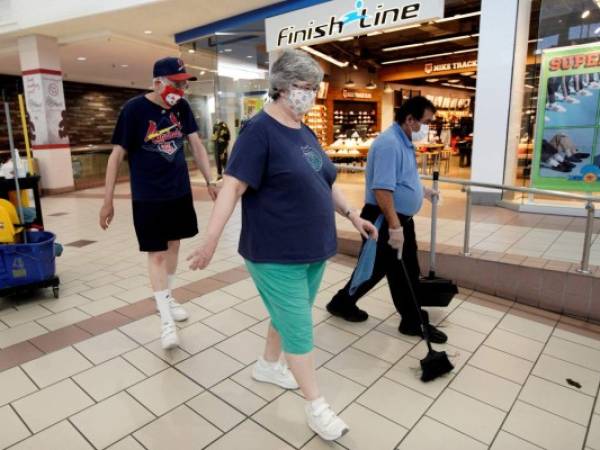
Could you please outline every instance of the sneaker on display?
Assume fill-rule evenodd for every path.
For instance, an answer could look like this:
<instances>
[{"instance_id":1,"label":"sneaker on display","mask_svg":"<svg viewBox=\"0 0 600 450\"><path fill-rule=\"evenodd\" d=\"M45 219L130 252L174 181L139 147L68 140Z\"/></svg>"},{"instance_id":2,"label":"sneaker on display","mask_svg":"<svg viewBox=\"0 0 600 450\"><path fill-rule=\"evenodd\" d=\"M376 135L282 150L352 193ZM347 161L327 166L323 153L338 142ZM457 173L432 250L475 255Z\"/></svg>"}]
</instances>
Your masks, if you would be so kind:
<instances>
[{"instance_id":1,"label":"sneaker on display","mask_svg":"<svg viewBox=\"0 0 600 450\"><path fill-rule=\"evenodd\" d=\"M252 374L252 378L257 381L276 385L284 389L294 390L299 388L298 384L286 365L280 362L274 363L267 362L262 357L257 360L254 366Z\"/></svg>"},{"instance_id":2,"label":"sneaker on display","mask_svg":"<svg viewBox=\"0 0 600 450\"><path fill-rule=\"evenodd\" d=\"M597 90L600 89L600 83L596 81L593 81L589 83L587 87L589 89Z\"/></svg>"},{"instance_id":3,"label":"sneaker on display","mask_svg":"<svg viewBox=\"0 0 600 450\"><path fill-rule=\"evenodd\" d=\"M563 94L556 92L555 94L556 100L560 101L564 101L565 98Z\"/></svg>"},{"instance_id":4,"label":"sneaker on display","mask_svg":"<svg viewBox=\"0 0 600 450\"><path fill-rule=\"evenodd\" d=\"M177 329L173 320L168 322L163 322L162 325L161 343L164 350L169 350L174 348L179 345L179 340L177 334Z\"/></svg>"},{"instance_id":5,"label":"sneaker on display","mask_svg":"<svg viewBox=\"0 0 600 450\"><path fill-rule=\"evenodd\" d=\"M349 431L349 427L331 408L322 397L306 405L305 410L309 427L323 439L327 441L332 441L340 438Z\"/></svg>"},{"instance_id":6,"label":"sneaker on display","mask_svg":"<svg viewBox=\"0 0 600 450\"><path fill-rule=\"evenodd\" d=\"M579 96L583 96L588 97L594 95L591 92L585 89L581 89L578 93Z\"/></svg>"},{"instance_id":7,"label":"sneaker on display","mask_svg":"<svg viewBox=\"0 0 600 450\"><path fill-rule=\"evenodd\" d=\"M570 95L565 98L566 103L567 102L573 104L579 104L580 102L579 100L574 97Z\"/></svg>"},{"instance_id":8,"label":"sneaker on display","mask_svg":"<svg viewBox=\"0 0 600 450\"><path fill-rule=\"evenodd\" d=\"M563 106L559 105L556 103L552 103L548 105L547 109L551 111L558 112L566 112L566 110Z\"/></svg>"}]
</instances>

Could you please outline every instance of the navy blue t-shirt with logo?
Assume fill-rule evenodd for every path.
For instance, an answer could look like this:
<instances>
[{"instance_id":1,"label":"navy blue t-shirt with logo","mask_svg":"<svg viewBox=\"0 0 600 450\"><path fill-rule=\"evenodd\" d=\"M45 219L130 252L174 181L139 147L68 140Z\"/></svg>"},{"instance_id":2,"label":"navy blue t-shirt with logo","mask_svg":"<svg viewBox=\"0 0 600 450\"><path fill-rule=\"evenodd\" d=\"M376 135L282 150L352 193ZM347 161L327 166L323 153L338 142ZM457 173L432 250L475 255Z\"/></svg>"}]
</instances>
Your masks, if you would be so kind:
<instances>
[{"instance_id":1,"label":"navy blue t-shirt with logo","mask_svg":"<svg viewBox=\"0 0 600 450\"><path fill-rule=\"evenodd\" d=\"M335 255L337 248L334 205L332 195L332 186L336 177L336 168L323 151L314 133L303 124L299 130L285 126L263 111L259 113L244 125L236 142L225 173L248 184L248 188L242 198L242 227L239 249L241 255L252 262L265 263L302 264L323 261Z\"/></svg>"},{"instance_id":2,"label":"navy blue t-shirt with logo","mask_svg":"<svg viewBox=\"0 0 600 450\"><path fill-rule=\"evenodd\" d=\"M130 170L132 197L134 201L161 201L181 198L191 193L191 188L188 169L184 153L184 140L186 136L199 130L188 102L184 98L171 108L164 108L141 95L130 100L122 107L113 135L112 144L121 146L127 151Z\"/></svg>"}]
</instances>

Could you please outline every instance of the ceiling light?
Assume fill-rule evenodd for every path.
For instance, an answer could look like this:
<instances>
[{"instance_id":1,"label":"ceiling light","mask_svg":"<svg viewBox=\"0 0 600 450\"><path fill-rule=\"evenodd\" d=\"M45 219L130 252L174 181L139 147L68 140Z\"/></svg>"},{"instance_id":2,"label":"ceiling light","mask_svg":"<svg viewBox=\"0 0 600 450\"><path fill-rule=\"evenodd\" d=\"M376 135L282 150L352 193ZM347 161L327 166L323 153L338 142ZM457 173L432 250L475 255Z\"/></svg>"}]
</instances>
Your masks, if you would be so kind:
<instances>
[{"instance_id":1,"label":"ceiling light","mask_svg":"<svg viewBox=\"0 0 600 450\"><path fill-rule=\"evenodd\" d=\"M382 50L385 52L395 51L401 49L411 48L436 44L461 40L478 37L480 34L469 34L465 35L432 40L424 42L403 45L385 48Z\"/></svg>"},{"instance_id":2,"label":"ceiling light","mask_svg":"<svg viewBox=\"0 0 600 450\"><path fill-rule=\"evenodd\" d=\"M382 31L385 33L391 33L400 31L408 29L417 28L421 27L421 24L412 24L414 25L409 25L401 27L384 30Z\"/></svg>"},{"instance_id":3,"label":"ceiling light","mask_svg":"<svg viewBox=\"0 0 600 450\"><path fill-rule=\"evenodd\" d=\"M129 67L128 66L128 64L121 64L120 67L125 68Z\"/></svg>"},{"instance_id":4,"label":"ceiling light","mask_svg":"<svg viewBox=\"0 0 600 450\"><path fill-rule=\"evenodd\" d=\"M459 79L449 79L448 82L449 83L453 84L458 83L462 80Z\"/></svg>"},{"instance_id":5,"label":"ceiling light","mask_svg":"<svg viewBox=\"0 0 600 450\"><path fill-rule=\"evenodd\" d=\"M358 70L358 66L355 64L353 64L352 67L354 70Z\"/></svg>"},{"instance_id":6,"label":"ceiling light","mask_svg":"<svg viewBox=\"0 0 600 450\"><path fill-rule=\"evenodd\" d=\"M589 9L587 9L582 12L581 17L583 19L587 19L585 18L589 17L590 13L591 13Z\"/></svg>"},{"instance_id":7,"label":"ceiling light","mask_svg":"<svg viewBox=\"0 0 600 450\"><path fill-rule=\"evenodd\" d=\"M413 61L415 60L414 56L413 58L407 58L395 60L385 61L380 64L386 65L389 64L394 64L406 62Z\"/></svg>"},{"instance_id":8,"label":"ceiling light","mask_svg":"<svg viewBox=\"0 0 600 450\"><path fill-rule=\"evenodd\" d=\"M381 31L373 31L375 32L367 33L367 36L374 36L383 34L383 32Z\"/></svg>"},{"instance_id":9,"label":"ceiling light","mask_svg":"<svg viewBox=\"0 0 600 450\"><path fill-rule=\"evenodd\" d=\"M200 76L204 76L206 74L206 70L205 72L204 70L199 72Z\"/></svg>"},{"instance_id":10,"label":"ceiling light","mask_svg":"<svg viewBox=\"0 0 600 450\"><path fill-rule=\"evenodd\" d=\"M473 75L469 78L476 79L477 79L477 75Z\"/></svg>"},{"instance_id":11,"label":"ceiling light","mask_svg":"<svg viewBox=\"0 0 600 450\"><path fill-rule=\"evenodd\" d=\"M248 60L249 59L252 59L254 57L251 55L247 55Z\"/></svg>"},{"instance_id":12,"label":"ceiling light","mask_svg":"<svg viewBox=\"0 0 600 450\"><path fill-rule=\"evenodd\" d=\"M232 49L230 48L226 48L225 47L224 52L229 53L233 52L232 51Z\"/></svg>"},{"instance_id":13,"label":"ceiling light","mask_svg":"<svg viewBox=\"0 0 600 450\"><path fill-rule=\"evenodd\" d=\"M341 68L346 68L349 64L349 62L342 62L332 57L314 49L312 47L306 46L302 46L301 48L306 51L316 56L337 66Z\"/></svg>"},{"instance_id":14,"label":"ceiling light","mask_svg":"<svg viewBox=\"0 0 600 450\"><path fill-rule=\"evenodd\" d=\"M428 55L424 56L415 57L415 60L418 60L432 58L446 56L453 54L453 52L444 52L446 53L441 53L432 55Z\"/></svg>"},{"instance_id":15,"label":"ceiling light","mask_svg":"<svg viewBox=\"0 0 600 450\"><path fill-rule=\"evenodd\" d=\"M189 48L191 49L188 49L188 53L192 54L196 52L195 51L193 48Z\"/></svg>"},{"instance_id":16,"label":"ceiling light","mask_svg":"<svg viewBox=\"0 0 600 450\"><path fill-rule=\"evenodd\" d=\"M469 53L478 51L478 48L469 48L471 49L467 49L451 52L454 54L458 54Z\"/></svg>"},{"instance_id":17,"label":"ceiling light","mask_svg":"<svg viewBox=\"0 0 600 450\"><path fill-rule=\"evenodd\" d=\"M441 83L441 85L454 88L459 88L472 90L476 90L476 88L469 86L454 84L445 83Z\"/></svg>"},{"instance_id":18,"label":"ceiling light","mask_svg":"<svg viewBox=\"0 0 600 450\"><path fill-rule=\"evenodd\" d=\"M434 83L439 81L439 78L428 78L424 81L431 83Z\"/></svg>"},{"instance_id":19,"label":"ceiling light","mask_svg":"<svg viewBox=\"0 0 600 450\"><path fill-rule=\"evenodd\" d=\"M460 54L464 53L477 52L478 48L471 48L467 49L458 51L442 53L422 56L409 58L395 60L385 61L380 64L384 64L382 65L394 64L412 61L438 57L450 55L455 54Z\"/></svg>"},{"instance_id":20,"label":"ceiling light","mask_svg":"<svg viewBox=\"0 0 600 450\"><path fill-rule=\"evenodd\" d=\"M475 72L471 72L473 71L469 72L464 72L460 73L460 75L465 76L470 76L475 74Z\"/></svg>"},{"instance_id":21,"label":"ceiling light","mask_svg":"<svg viewBox=\"0 0 600 450\"><path fill-rule=\"evenodd\" d=\"M341 42L353 40L355 38L352 36L348 36L350 37L344 37L337 40L340 41L341 41Z\"/></svg>"},{"instance_id":22,"label":"ceiling light","mask_svg":"<svg viewBox=\"0 0 600 450\"><path fill-rule=\"evenodd\" d=\"M146 30L145 29L144 34L149 35L153 34L152 33L152 30Z\"/></svg>"},{"instance_id":23,"label":"ceiling light","mask_svg":"<svg viewBox=\"0 0 600 450\"><path fill-rule=\"evenodd\" d=\"M479 11L475 11L477 12L473 12L464 14L460 14L453 16L448 17L435 20L435 23L440 23L452 21L470 17L478 16L482 13Z\"/></svg>"},{"instance_id":24,"label":"ceiling light","mask_svg":"<svg viewBox=\"0 0 600 450\"><path fill-rule=\"evenodd\" d=\"M356 86L355 82L351 79L349 79L345 82L344 86L347 88L352 88Z\"/></svg>"},{"instance_id":25,"label":"ceiling light","mask_svg":"<svg viewBox=\"0 0 600 450\"><path fill-rule=\"evenodd\" d=\"M365 87L367 89L372 90L377 88L377 85L371 80L370 80Z\"/></svg>"},{"instance_id":26,"label":"ceiling light","mask_svg":"<svg viewBox=\"0 0 600 450\"><path fill-rule=\"evenodd\" d=\"M86 57L82 56L76 58L78 59L76 60L81 61L86 61L87 59Z\"/></svg>"},{"instance_id":27,"label":"ceiling light","mask_svg":"<svg viewBox=\"0 0 600 450\"><path fill-rule=\"evenodd\" d=\"M394 90L390 85L386 83L385 85L384 92L390 94L388 93L393 93L394 91Z\"/></svg>"},{"instance_id":28,"label":"ceiling light","mask_svg":"<svg viewBox=\"0 0 600 450\"><path fill-rule=\"evenodd\" d=\"M600 27L599 27L595 29L594 34L599 34L600 32Z\"/></svg>"}]
</instances>

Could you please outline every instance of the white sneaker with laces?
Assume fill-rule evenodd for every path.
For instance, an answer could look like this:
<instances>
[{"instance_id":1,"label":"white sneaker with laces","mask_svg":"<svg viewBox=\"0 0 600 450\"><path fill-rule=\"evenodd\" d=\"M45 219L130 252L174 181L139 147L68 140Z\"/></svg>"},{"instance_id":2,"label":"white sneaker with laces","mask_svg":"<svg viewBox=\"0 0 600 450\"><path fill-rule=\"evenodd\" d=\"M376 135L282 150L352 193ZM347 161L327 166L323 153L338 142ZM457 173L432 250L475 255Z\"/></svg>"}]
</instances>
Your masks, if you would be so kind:
<instances>
[{"instance_id":1,"label":"white sneaker with laces","mask_svg":"<svg viewBox=\"0 0 600 450\"><path fill-rule=\"evenodd\" d=\"M186 321L189 317L189 315L182 305L177 303L171 296L168 301L169 311L173 320L179 322ZM157 311L161 312L160 311L157 306Z\"/></svg>"},{"instance_id":2,"label":"white sneaker with laces","mask_svg":"<svg viewBox=\"0 0 600 450\"><path fill-rule=\"evenodd\" d=\"M579 104L580 102L580 100L570 95L565 98L566 103L567 102L573 104Z\"/></svg>"},{"instance_id":3,"label":"white sneaker with laces","mask_svg":"<svg viewBox=\"0 0 600 450\"><path fill-rule=\"evenodd\" d=\"M322 397L316 400L307 404L305 410L309 427L323 439L327 441L332 441L340 438L346 434L349 430L348 426L331 408Z\"/></svg>"},{"instance_id":4,"label":"white sneaker with laces","mask_svg":"<svg viewBox=\"0 0 600 450\"><path fill-rule=\"evenodd\" d=\"M174 348L179 345L179 340L177 334L177 328L172 320L167 322L163 322L162 325L161 343L164 350L169 350Z\"/></svg>"},{"instance_id":5,"label":"white sneaker with laces","mask_svg":"<svg viewBox=\"0 0 600 450\"><path fill-rule=\"evenodd\" d=\"M294 390L300 388L294 377L286 365L280 362L274 363L270 363L261 358L259 358L255 364L253 369L252 376L256 381L273 384L285 389Z\"/></svg>"}]
</instances>

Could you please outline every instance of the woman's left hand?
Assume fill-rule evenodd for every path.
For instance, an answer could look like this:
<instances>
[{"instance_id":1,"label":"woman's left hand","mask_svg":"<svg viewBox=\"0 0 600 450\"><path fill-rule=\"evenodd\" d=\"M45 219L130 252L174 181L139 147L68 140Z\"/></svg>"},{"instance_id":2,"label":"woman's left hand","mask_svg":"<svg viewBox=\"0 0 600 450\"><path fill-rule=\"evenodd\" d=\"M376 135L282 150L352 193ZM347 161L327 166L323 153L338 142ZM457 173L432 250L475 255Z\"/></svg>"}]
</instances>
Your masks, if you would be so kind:
<instances>
[{"instance_id":1,"label":"woman's left hand","mask_svg":"<svg viewBox=\"0 0 600 450\"><path fill-rule=\"evenodd\" d=\"M370 222L361 218L361 217L353 213L350 218L354 226L361 234L365 239L371 239L378 240L378 231L376 227Z\"/></svg>"}]
</instances>

